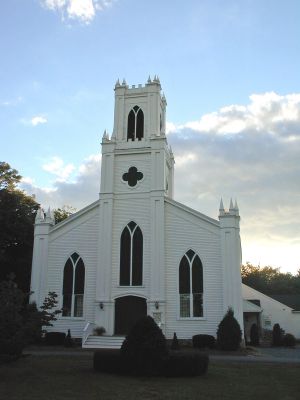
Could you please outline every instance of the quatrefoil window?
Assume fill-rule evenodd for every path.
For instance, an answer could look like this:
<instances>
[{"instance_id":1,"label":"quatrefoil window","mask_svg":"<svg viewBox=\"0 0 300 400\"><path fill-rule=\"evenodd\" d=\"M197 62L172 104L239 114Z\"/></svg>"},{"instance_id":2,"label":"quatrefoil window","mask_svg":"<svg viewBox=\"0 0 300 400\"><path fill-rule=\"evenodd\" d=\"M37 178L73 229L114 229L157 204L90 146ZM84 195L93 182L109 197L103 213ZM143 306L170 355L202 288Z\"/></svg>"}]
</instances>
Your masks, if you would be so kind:
<instances>
[{"instance_id":1,"label":"quatrefoil window","mask_svg":"<svg viewBox=\"0 0 300 400\"><path fill-rule=\"evenodd\" d=\"M138 171L136 167L130 167L128 171L129 172L124 173L122 177L123 181L127 182L130 187L132 187L136 186L137 182L143 179L143 173Z\"/></svg>"}]
</instances>

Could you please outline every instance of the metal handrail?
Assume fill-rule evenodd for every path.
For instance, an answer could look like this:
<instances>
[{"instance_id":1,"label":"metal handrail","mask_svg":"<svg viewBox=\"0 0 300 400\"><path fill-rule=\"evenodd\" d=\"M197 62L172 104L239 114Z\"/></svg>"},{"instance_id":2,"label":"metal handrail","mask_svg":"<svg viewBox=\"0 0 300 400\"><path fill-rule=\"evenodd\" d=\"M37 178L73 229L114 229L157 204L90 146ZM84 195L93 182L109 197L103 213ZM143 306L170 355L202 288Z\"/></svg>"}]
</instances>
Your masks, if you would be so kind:
<instances>
[{"instance_id":1,"label":"metal handrail","mask_svg":"<svg viewBox=\"0 0 300 400\"><path fill-rule=\"evenodd\" d=\"M87 340L87 339L92 332L95 326L95 323L88 321L83 330L82 340L82 344L84 344Z\"/></svg>"}]
</instances>

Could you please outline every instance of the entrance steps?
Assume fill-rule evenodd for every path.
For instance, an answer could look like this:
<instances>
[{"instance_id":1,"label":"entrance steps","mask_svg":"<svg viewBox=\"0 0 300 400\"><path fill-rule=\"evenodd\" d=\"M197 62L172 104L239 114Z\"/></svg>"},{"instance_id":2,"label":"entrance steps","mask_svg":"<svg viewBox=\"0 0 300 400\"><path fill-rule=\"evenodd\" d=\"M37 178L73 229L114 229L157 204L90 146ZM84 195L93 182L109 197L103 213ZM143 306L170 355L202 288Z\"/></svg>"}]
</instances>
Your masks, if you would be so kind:
<instances>
[{"instance_id":1,"label":"entrance steps","mask_svg":"<svg viewBox=\"0 0 300 400\"><path fill-rule=\"evenodd\" d=\"M82 344L82 348L91 349L120 349L125 338L126 337L120 336L101 336L89 335L86 339Z\"/></svg>"}]
</instances>

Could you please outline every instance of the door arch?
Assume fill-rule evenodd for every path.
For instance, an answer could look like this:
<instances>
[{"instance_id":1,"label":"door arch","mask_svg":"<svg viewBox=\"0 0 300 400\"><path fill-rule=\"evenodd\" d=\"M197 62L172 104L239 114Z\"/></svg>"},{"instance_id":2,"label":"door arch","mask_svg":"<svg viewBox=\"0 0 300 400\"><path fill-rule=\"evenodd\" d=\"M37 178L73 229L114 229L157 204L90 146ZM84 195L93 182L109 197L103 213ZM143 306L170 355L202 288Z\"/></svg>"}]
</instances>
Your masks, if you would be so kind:
<instances>
[{"instance_id":1,"label":"door arch","mask_svg":"<svg viewBox=\"0 0 300 400\"><path fill-rule=\"evenodd\" d=\"M115 302L115 334L122 335L126 335L130 330L138 319L147 315L147 305L145 299L137 296L124 296L116 299Z\"/></svg>"}]
</instances>

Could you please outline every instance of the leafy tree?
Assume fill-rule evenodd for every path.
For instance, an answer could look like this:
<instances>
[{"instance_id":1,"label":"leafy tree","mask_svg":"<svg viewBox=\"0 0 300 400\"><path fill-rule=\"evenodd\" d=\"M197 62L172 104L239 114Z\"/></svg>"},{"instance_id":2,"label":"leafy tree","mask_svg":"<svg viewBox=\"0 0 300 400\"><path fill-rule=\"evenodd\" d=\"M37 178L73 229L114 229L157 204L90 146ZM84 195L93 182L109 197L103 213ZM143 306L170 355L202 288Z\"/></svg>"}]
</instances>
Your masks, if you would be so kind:
<instances>
[{"instance_id":1,"label":"leafy tree","mask_svg":"<svg viewBox=\"0 0 300 400\"><path fill-rule=\"evenodd\" d=\"M19 183L21 179L21 177L18 173L18 171L12 168L11 168L9 164L5 162L0 162L0 190L5 189L14 189L17 183Z\"/></svg>"},{"instance_id":2,"label":"leafy tree","mask_svg":"<svg viewBox=\"0 0 300 400\"><path fill-rule=\"evenodd\" d=\"M223 350L237 350L240 345L242 337L242 332L239 325L238 321L234 317L234 312L230 307L218 327L217 334L217 338L218 346Z\"/></svg>"},{"instance_id":3,"label":"leafy tree","mask_svg":"<svg viewBox=\"0 0 300 400\"><path fill-rule=\"evenodd\" d=\"M11 279L8 281L4 281L0 283L0 354L14 355L18 356L21 354L26 341L22 314L25 298L26 297L22 291L18 289L16 284Z\"/></svg>"},{"instance_id":4,"label":"leafy tree","mask_svg":"<svg viewBox=\"0 0 300 400\"><path fill-rule=\"evenodd\" d=\"M16 170L11 168L8 163L0 162L0 281L5 280L10 273L14 273L16 277L16 281L19 287L25 292L29 292L32 255L34 222L35 215L39 205L32 196L29 196L22 191L16 188L17 183L20 181L21 177Z\"/></svg>"},{"instance_id":5,"label":"leafy tree","mask_svg":"<svg viewBox=\"0 0 300 400\"><path fill-rule=\"evenodd\" d=\"M41 311L40 310L41 318L41 325L45 327L54 325L51 323L57 320L56 316L60 314L61 314L62 310L58 309L57 308L58 303L57 299L58 295L54 292L49 292L45 299L44 298L43 305L40 307Z\"/></svg>"},{"instance_id":6,"label":"leafy tree","mask_svg":"<svg viewBox=\"0 0 300 400\"><path fill-rule=\"evenodd\" d=\"M242 277L242 282L251 287L268 295L277 294L300 294L300 272L296 275L292 275L291 273L281 273L279 268L274 268L270 266L266 266L262 267L253 265L247 262L245 266L244 264L241 271Z\"/></svg>"},{"instance_id":7,"label":"leafy tree","mask_svg":"<svg viewBox=\"0 0 300 400\"><path fill-rule=\"evenodd\" d=\"M64 220L73 214L76 210L76 209L70 206L69 206L66 205L61 208L58 208L54 210L55 223L57 224L58 223Z\"/></svg>"},{"instance_id":8,"label":"leafy tree","mask_svg":"<svg viewBox=\"0 0 300 400\"><path fill-rule=\"evenodd\" d=\"M56 309L57 303L56 299L57 295L51 291L45 299L40 312L37 308L35 303L28 303L29 294L24 292L18 288L11 275L7 281L0 282L0 354L4 354L16 356L21 355L23 348L27 345L41 338L42 326L51 326L56 317L61 311Z\"/></svg>"}]
</instances>

